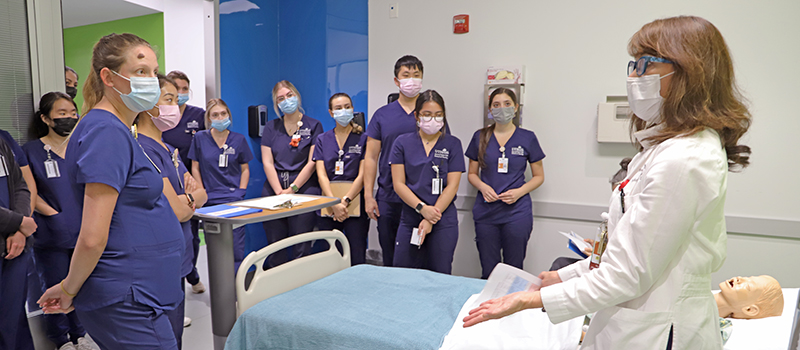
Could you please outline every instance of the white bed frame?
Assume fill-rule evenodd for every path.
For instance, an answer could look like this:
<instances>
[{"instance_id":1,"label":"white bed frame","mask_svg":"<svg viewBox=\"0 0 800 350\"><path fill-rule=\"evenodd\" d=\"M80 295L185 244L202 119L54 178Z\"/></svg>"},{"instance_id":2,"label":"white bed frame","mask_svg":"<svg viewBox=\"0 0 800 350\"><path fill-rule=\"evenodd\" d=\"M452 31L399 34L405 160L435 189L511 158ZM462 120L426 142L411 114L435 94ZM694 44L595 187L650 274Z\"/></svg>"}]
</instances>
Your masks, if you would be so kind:
<instances>
[{"instance_id":1,"label":"white bed frame","mask_svg":"<svg viewBox=\"0 0 800 350\"><path fill-rule=\"evenodd\" d=\"M238 270L236 278L237 316L261 301L273 296L286 292L350 267L350 250L348 240L342 232L337 230L330 231L318 231L295 235L271 244L257 251L250 253L243 261ZM328 250L299 258L267 270L263 268L266 258L271 254L300 243L312 242L316 240L326 240L329 244ZM247 273L252 265L256 269L248 289L245 288L245 281ZM339 241L343 249L343 254L340 254L336 246L335 241Z\"/></svg>"}]
</instances>

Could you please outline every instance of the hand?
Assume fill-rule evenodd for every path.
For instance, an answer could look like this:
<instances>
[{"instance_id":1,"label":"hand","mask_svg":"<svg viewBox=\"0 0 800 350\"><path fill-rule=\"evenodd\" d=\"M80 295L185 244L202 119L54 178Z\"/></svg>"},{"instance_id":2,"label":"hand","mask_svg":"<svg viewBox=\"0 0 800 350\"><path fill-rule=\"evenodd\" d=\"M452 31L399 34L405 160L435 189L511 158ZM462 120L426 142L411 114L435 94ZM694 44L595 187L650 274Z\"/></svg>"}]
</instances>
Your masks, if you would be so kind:
<instances>
[{"instance_id":1,"label":"hand","mask_svg":"<svg viewBox=\"0 0 800 350\"><path fill-rule=\"evenodd\" d=\"M185 198L187 206L189 206L192 210L196 210L196 206L195 202L190 200L189 196L185 195L183 197Z\"/></svg>"},{"instance_id":2,"label":"hand","mask_svg":"<svg viewBox=\"0 0 800 350\"><path fill-rule=\"evenodd\" d=\"M485 202L490 203L497 201L499 198L498 196L492 187L486 184L483 185L481 189L479 189L481 193L483 196Z\"/></svg>"},{"instance_id":3,"label":"hand","mask_svg":"<svg viewBox=\"0 0 800 350\"><path fill-rule=\"evenodd\" d=\"M432 224L436 224L440 220L442 215L438 208L434 206L430 205L424 205L420 212L424 219L428 221Z\"/></svg>"},{"instance_id":4,"label":"hand","mask_svg":"<svg viewBox=\"0 0 800 350\"><path fill-rule=\"evenodd\" d=\"M24 216L19 228L19 232L21 232L26 237L30 236L31 235L36 231L37 227L37 225L32 217Z\"/></svg>"},{"instance_id":5,"label":"hand","mask_svg":"<svg viewBox=\"0 0 800 350\"><path fill-rule=\"evenodd\" d=\"M187 172L188 173L184 173L184 182L185 192L187 193L191 193L195 192L198 188L196 180Z\"/></svg>"},{"instance_id":6,"label":"hand","mask_svg":"<svg viewBox=\"0 0 800 350\"><path fill-rule=\"evenodd\" d=\"M7 256L5 258L6 260L10 260L15 258L19 256L23 251L25 247L26 243L26 235L18 231L11 236L7 238L6 243Z\"/></svg>"},{"instance_id":7,"label":"hand","mask_svg":"<svg viewBox=\"0 0 800 350\"><path fill-rule=\"evenodd\" d=\"M514 204L520 197L524 195L521 190L519 188L515 189L512 189L502 193L498 196L498 198L507 204Z\"/></svg>"},{"instance_id":8,"label":"hand","mask_svg":"<svg viewBox=\"0 0 800 350\"><path fill-rule=\"evenodd\" d=\"M537 290L533 292L518 292L506 295L496 299L489 300L483 303L477 308L470 311L468 316L463 319L464 324L464 328L492 319L496 319L504 317L528 308L533 308L542 307L540 294Z\"/></svg>"},{"instance_id":9,"label":"hand","mask_svg":"<svg viewBox=\"0 0 800 350\"><path fill-rule=\"evenodd\" d=\"M65 294L62 289L62 285L59 283L49 288L37 302L40 306L45 314L64 313L68 313L74 310L73 302L73 298Z\"/></svg>"},{"instance_id":10,"label":"hand","mask_svg":"<svg viewBox=\"0 0 800 350\"><path fill-rule=\"evenodd\" d=\"M541 287L543 288L547 286L563 282L558 274L557 271L542 271L538 277L542 280L542 284Z\"/></svg>"},{"instance_id":11,"label":"hand","mask_svg":"<svg viewBox=\"0 0 800 350\"><path fill-rule=\"evenodd\" d=\"M291 188L288 188L286 189L281 190L281 192L277 194L294 194L294 192Z\"/></svg>"},{"instance_id":12,"label":"hand","mask_svg":"<svg viewBox=\"0 0 800 350\"><path fill-rule=\"evenodd\" d=\"M592 255L595 243L595 241L587 238L583 240L591 245L589 246L591 247L583 249L583 252L587 255Z\"/></svg>"},{"instance_id":13,"label":"hand","mask_svg":"<svg viewBox=\"0 0 800 350\"><path fill-rule=\"evenodd\" d=\"M378 221L377 220L377 218L381 216L380 215L379 208L377 202L374 198L370 196L371 197L365 197L365 210L370 219Z\"/></svg>"},{"instance_id":14,"label":"hand","mask_svg":"<svg viewBox=\"0 0 800 350\"><path fill-rule=\"evenodd\" d=\"M418 228L420 236L420 246L423 244L427 234L431 232L433 224L431 223L427 220L422 220L419 225Z\"/></svg>"},{"instance_id":15,"label":"hand","mask_svg":"<svg viewBox=\"0 0 800 350\"><path fill-rule=\"evenodd\" d=\"M334 221L342 222L348 218L349 216L347 209L346 203L342 200L341 202L333 206L332 207Z\"/></svg>"}]
</instances>

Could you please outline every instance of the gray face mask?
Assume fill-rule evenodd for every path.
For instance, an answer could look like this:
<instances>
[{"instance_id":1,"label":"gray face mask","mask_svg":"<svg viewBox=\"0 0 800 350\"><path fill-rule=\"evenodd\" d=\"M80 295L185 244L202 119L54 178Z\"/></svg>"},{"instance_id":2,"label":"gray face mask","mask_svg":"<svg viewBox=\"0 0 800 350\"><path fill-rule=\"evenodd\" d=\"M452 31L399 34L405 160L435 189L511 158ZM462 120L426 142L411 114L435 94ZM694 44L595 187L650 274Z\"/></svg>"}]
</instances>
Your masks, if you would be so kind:
<instances>
[{"instance_id":1,"label":"gray face mask","mask_svg":"<svg viewBox=\"0 0 800 350\"><path fill-rule=\"evenodd\" d=\"M510 107L492 108L491 111L494 121L500 124L506 124L510 122L514 118L515 114L515 107L509 106Z\"/></svg>"}]
</instances>

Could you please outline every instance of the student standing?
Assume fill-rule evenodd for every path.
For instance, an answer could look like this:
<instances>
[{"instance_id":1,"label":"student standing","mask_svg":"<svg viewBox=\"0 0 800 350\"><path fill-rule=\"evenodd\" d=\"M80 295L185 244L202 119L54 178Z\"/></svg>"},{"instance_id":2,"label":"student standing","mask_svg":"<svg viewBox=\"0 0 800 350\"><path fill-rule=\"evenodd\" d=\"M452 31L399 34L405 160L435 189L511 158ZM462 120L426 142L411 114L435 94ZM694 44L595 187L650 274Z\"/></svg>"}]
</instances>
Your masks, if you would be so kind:
<instances>
[{"instance_id":1,"label":"student standing","mask_svg":"<svg viewBox=\"0 0 800 350\"><path fill-rule=\"evenodd\" d=\"M343 231L349 242L351 257L351 265L364 264L365 260L369 223L369 219L364 211L363 198L363 153L366 141L366 137L361 126L353 122L353 108L351 98L346 93L336 93L329 100L329 112L336 122L335 128L323 133L317 137L314 149L313 159L316 163L316 170L323 195L331 197L338 197L331 188L331 181L347 181L352 183L346 193L341 196L341 201L332 207L334 217L323 217L318 220L319 230L328 230L337 229ZM349 217L348 207L352 205L359 205L361 210L359 217ZM360 203L350 203L358 195Z\"/></svg>"},{"instance_id":2,"label":"student standing","mask_svg":"<svg viewBox=\"0 0 800 350\"><path fill-rule=\"evenodd\" d=\"M376 110L368 125L367 132L367 145L365 159L364 192L366 211L370 218L377 221L377 226L382 253L384 266L392 266L395 247L395 239L398 229L403 208L403 201L393 189L392 171L389 162L390 154L397 136L417 131L417 120L413 114L420 89L422 85L423 64L416 56L406 55L397 60L394 67L394 81L400 92L399 99ZM373 194L376 175L378 186L377 194Z\"/></svg>"},{"instance_id":3,"label":"student standing","mask_svg":"<svg viewBox=\"0 0 800 350\"><path fill-rule=\"evenodd\" d=\"M209 129L198 132L192 142L188 156L192 161L192 174L197 179L200 186L206 191L208 198L206 206L210 206L243 200L245 196L250 174L248 162L254 158L244 135L229 130L231 123L231 113L226 103L221 99L210 99L207 104L205 124ZM233 229L233 239L235 270L236 272L244 257L245 233L245 226Z\"/></svg>"},{"instance_id":4,"label":"student standing","mask_svg":"<svg viewBox=\"0 0 800 350\"><path fill-rule=\"evenodd\" d=\"M81 228L66 278L48 289L39 301L46 313L75 311L83 325L101 349L177 349L177 342L165 312L175 309L185 297L179 286L181 262L185 244L179 223L162 191L163 182L158 170L148 158L132 134L130 128L137 114L154 108L161 94L156 74L158 67L155 53L146 41L132 34L110 34L100 39L93 49L90 73L83 90L86 112L70 136L65 156L67 174L82 212Z\"/></svg>"},{"instance_id":5,"label":"student standing","mask_svg":"<svg viewBox=\"0 0 800 350\"><path fill-rule=\"evenodd\" d=\"M298 91L292 83L284 80L277 83L271 91L276 114L282 117L268 122L264 127L261 142L262 160L267 180L262 192L263 196L292 193L319 195L321 191L317 179L315 163L312 159L315 139L324 131L319 121L304 114L301 105L302 100ZM311 212L263 223L267 238L270 244L291 236L312 231L316 223L316 213ZM309 241L273 254L268 259L268 265L273 267L289 260L298 258L310 253L311 245Z\"/></svg>"},{"instance_id":6,"label":"student standing","mask_svg":"<svg viewBox=\"0 0 800 350\"><path fill-rule=\"evenodd\" d=\"M402 214L396 238L393 266L422 268L442 273L451 274L453 256L458 238L458 220L454 201L459 184L461 175L465 170L461 143L459 139L442 131L447 124L443 98L435 90L428 90L419 95L414 112L419 125L419 131L399 136L395 141L389 160L391 166L394 189L405 204L402 208ZM416 230L419 235L419 244L411 244Z\"/></svg>"},{"instance_id":7,"label":"student standing","mask_svg":"<svg viewBox=\"0 0 800 350\"><path fill-rule=\"evenodd\" d=\"M473 207L473 218L475 222L476 242L482 267L482 278L486 279L497 264L502 262L521 269L526 254L527 246L533 226L532 205L529 193L539 187L545 181L542 160L545 156L533 132L516 126L511 120L517 115L519 107L515 93L508 88L496 88L489 97L490 111L495 123L475 132L466 152L466 156L470 159L468 180L479 191ZM533 177L525 182L525 171L529 166Z\"/></svg>"}]
</instances>

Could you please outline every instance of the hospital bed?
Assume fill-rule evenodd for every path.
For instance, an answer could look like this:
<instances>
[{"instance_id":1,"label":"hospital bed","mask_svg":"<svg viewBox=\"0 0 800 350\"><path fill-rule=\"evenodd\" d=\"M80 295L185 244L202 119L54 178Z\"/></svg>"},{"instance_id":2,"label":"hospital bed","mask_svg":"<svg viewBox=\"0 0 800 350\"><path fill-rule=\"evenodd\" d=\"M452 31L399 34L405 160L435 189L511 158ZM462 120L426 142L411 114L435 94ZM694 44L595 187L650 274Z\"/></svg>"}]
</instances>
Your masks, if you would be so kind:
<instances>
[{"instance_id":1,"label":"hospital bed","mask_svg":"<svg viewBox=\"0 0 800 350\"><path fill-rule=\"evenodd\" d=\"M528 310L515 316L526 319L514 326L514 320L490 321L465 330L460 327L460 319L470 307L466 301L480 292L486 281L477 279L445 275L424 270L380 267L368 265L349 267L349 244L340 231L323 231L294 236L275 243L245 258L237 275L236 285L239 317L229 335L225 346L227 350L278 349L440 349L512 349L522 342L530 349L576 349L583 316L554 326L540 309ZM797 334L797 289L784 289L785 308L783 316L765 320L735 320L733 333L725 349L788 349L790 335ZM329 244L328 250L298 259L268 270L262 268L264 259L270 254L298 243L325 239ZM251 282L247 283L246 273L253 265L256 269ZM784 344L779 347L749 346L755 344ZM341 253L334 247L337 240L343 249ZM486 331L494 336L486 337ZM769 322L765 327L761 321Z\"/></svg>"}]
</instances>

